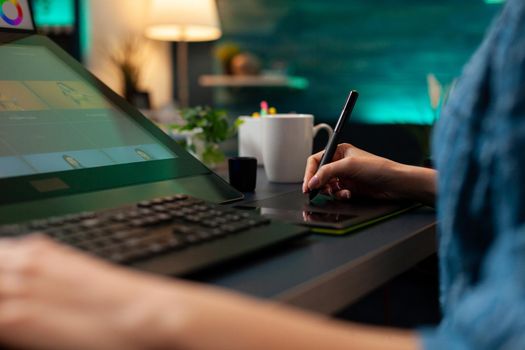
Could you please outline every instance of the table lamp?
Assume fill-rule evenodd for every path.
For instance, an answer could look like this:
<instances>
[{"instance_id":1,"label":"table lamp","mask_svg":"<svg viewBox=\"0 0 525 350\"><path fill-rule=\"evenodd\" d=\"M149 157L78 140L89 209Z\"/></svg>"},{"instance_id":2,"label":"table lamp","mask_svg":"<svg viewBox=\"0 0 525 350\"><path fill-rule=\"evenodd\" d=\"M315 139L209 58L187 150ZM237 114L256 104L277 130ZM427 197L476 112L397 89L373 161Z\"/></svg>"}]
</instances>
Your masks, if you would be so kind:
<instances>
[{"instance_id":1,"label":"table lamp","mask_svg":"<svg viewBox=\"0 0 525 350\"><path fill-rule=\"evenodd\" d=\"M146 28L146 36L151 39L167 41L174 41L178 42L177 49L177 74L178 96L181 107L187 107L189 103L188 53L188 42L210 41L220 38L222 34L217 8L215 0L152 0L149 16Z\"/></svg>"}]
</instances>

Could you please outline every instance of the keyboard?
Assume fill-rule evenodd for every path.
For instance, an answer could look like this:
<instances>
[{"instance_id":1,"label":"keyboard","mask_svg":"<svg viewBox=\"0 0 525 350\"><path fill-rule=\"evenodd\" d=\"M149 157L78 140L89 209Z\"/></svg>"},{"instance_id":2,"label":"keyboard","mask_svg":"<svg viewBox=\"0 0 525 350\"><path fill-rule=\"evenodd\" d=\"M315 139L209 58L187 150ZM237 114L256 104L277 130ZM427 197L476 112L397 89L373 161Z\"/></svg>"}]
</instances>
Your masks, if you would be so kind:
<instances>
[{"instance_id":1,"label":"keyboard","mask_svg":"<svg viewBox=\"0 0 525 350\"><path fill-rule=\"evenodd\" d=\"M16 237L35 232L40 232L59 242L70 245L79 249L116 263L129 265L152 272L173 275L185 275L302 235L306 233L304 228L273 221L255 213L222 206L182 194L144 201L131 205L98 212L87 212L43 219L25 223L0 226L0 237Z\"/></svg>"}]
</instances>

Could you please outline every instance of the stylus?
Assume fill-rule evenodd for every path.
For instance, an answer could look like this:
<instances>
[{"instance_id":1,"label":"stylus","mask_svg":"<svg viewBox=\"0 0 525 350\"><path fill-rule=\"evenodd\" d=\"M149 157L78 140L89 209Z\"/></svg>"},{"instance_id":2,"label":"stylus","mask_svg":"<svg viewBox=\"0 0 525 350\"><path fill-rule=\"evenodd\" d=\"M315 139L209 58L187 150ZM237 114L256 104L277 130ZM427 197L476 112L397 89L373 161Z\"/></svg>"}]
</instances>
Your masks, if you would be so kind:
<instances>
[{"instance_id":1,"label":"stylus","mask_svg":"<svg viewBox=\"0 0 525 350\"><path fill-rule=\"evenodd\" d=\"M331 162L333 158L339 142L340 134L347 121L351 115L359 95L358 91L352 90L349 94L340 116L336 125L334 132L332 136L328 142L327 146L319 164L319 168ZM314 189L309 192L309 200L312 201L319 193L319 189Z\"/></svg>"}]
</instances>

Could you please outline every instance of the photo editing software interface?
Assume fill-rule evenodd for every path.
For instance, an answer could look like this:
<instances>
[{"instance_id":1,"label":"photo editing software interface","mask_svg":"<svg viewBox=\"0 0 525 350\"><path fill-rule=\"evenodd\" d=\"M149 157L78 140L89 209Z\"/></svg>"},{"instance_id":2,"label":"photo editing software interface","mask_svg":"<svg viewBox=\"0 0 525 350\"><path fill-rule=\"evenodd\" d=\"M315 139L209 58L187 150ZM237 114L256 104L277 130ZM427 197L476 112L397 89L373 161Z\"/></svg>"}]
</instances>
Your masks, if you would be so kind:
<instances>
[{"instance_id":1,"label":"photo editing software interface","mask_svg":"<svg viewBox=\"0 0 525 350\"><path fill-rule=\"evenodd\" d=\"M44 46L0 45L0 178L13 177L71 170L178 158L175 154L108 100L95 88Z\"/></svg>"}]
</instances>

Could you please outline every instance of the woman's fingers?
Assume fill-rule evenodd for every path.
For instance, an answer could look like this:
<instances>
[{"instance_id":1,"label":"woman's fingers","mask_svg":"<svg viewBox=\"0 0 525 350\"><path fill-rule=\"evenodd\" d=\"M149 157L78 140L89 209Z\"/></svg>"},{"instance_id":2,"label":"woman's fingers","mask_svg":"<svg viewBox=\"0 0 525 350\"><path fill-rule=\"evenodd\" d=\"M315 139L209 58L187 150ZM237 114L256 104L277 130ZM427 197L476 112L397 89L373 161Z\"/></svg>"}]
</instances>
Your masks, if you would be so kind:
<instances>
[{"instance_id":1,"label":"woman's fingers","mask_svg":"<svg viewBox=\"0 0 525 350\"><path fill-rule=\"evenodd\" d=\"M167 282L159 278L125 270L100 261L44 238L31 237L22 239L8 240L0 240L0 344L16 346L20 348L49 349L132 349L135 321L148 320L149 300L155 307L159 297L172 299L173 295L171 289L175 282ZM143 295L149 296L145 301Z\"/></svg>"},{"instance_id":2,"label":"woman's fingers","mask_svg":"<svg viewBox=\"0 0 525 350\"><path fill-rule=\"evenodd\" d=\"M309 192L309 190L313 189L309 184L314 176L315 176L319 169L319 166L322 156L323 158L324 150L313 155L308 158L303 183L303 188L302 186L303 193ZM337 160L345 158L345 153L354 147L349 144L341 144L337 146L336 151L334 155L333 160Z\"/></svg>"},{"instance_id":3,"label":"woman's fingers","mask_svg":"<svg viewBox=\"0 0 525 350\"><path fill-rule=\"evenodd\" d=\"M303 182L303 188L302 186L303 193L307 193L309 191L308 184L317 171L319 166L320 160L321 159L324 152L324 151L313 155L308 158Z\"/></svg>"},{"instance_id":4,"label":"woman's fingers","mask_svg":"<svg viewBox=\"0 0 525 350\"><path fill-rule=\"evenodd\" d=\"M334 192L333 196L338 199L341 200L348 200L350 199L352 195L350 190L345 189L343 190L339 190L341 191Z\"/></svg>"},{"instance_id":5,"label":"woman's fingers","mask_svg":"<svg viewBox=\"0 0 525 350\"><path fill-rule=\"evenodd\" d=\"M307 187L311 190L321 188L327 184L335 178L339 178L348 177L352 175L352 166L354 162L352 157L348 157L328 164L321 167L317 172L310 180Z\"/></svg>"}]
</instances>

